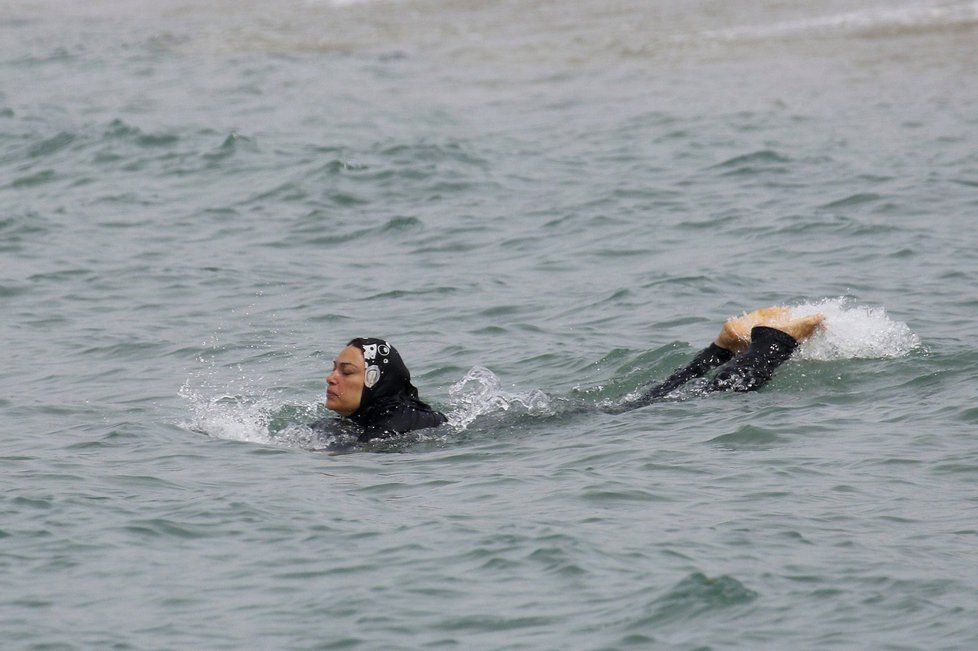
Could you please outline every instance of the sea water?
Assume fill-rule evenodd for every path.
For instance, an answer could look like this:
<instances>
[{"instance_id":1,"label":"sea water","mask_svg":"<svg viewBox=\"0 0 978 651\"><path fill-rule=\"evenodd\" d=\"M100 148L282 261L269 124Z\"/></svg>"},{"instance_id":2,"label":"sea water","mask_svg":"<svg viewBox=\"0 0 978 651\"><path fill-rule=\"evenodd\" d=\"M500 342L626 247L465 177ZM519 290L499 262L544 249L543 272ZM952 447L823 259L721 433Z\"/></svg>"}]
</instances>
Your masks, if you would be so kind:
<instances>
[{"instance_id":1,"label":"sea water","mask_svg":"<svg viewBox=\"0 0 978 651\"><path fill-rule=\"evenodd\" d=\"M970 648L977 637L978 313L978 4L966 1L752 2L482 2L463 0L65 2L14 0L0 7L0 397L0 626L4 648ZM384 336L400 350L424 399L449 416L449 425L331 455L306 423L324 416L325 377L338 350L353 336ZM827 320L759 393L704 395L695 384L648 408L614 414L605 410L667 375L715 338L724 318L774 303Z\"/></svg>"}]
</instances>

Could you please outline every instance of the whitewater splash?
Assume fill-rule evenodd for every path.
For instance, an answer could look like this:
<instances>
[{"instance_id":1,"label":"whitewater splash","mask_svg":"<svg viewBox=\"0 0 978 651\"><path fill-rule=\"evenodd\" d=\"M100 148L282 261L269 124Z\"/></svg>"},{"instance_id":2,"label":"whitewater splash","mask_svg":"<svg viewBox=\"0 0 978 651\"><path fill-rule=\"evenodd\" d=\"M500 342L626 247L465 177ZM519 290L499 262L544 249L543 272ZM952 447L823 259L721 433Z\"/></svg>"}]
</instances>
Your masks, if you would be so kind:
<instances>
[{"instance_id":1,"label":"whitewater splash","mask_svg":"<svg viewBox=\"0 0 978 651\"><path fill-rule=\"evenodd\" d=\"M856 305L848 297L839 297L790 307L793 318L822 313L826 318L822 328L800 345L795 354L798 359L823 361L864 358L889 358L902 357L922 347L919 337L904 323L892 320L882 307Z\"/></svg>"},{"instance_id":2,"label":"whitewater splash","mask_svg":"<svg viewBox=\"0 0 978 651\"><path fill-rule=\"evenodd\" d=\"M310 448L320 443L312 430L296 423L315 421L318 404L289 404L280 397L261 392L255 396L225 394L208 397L191 387L189 379L179 390L179 395L190 402L191 421L180 423L182 427L203 433L216 438L269 445Z\"/></svg>"},{"instance_id":3,"label":"whitewater splash","mask_svg":"<svg viewBox=\"0 0 978 651\"><path fill-rule=\"evenodd\" d=\"M550 415L555 412L552 398L539 389L524 391L505 391L498 377L491 370L476 365L462 379L450 387L449 394L453 408L447 415L451 426L458 430L464 429L477 418L485 414L514 411L531 415Z\"/></svg>"}]
</instances>

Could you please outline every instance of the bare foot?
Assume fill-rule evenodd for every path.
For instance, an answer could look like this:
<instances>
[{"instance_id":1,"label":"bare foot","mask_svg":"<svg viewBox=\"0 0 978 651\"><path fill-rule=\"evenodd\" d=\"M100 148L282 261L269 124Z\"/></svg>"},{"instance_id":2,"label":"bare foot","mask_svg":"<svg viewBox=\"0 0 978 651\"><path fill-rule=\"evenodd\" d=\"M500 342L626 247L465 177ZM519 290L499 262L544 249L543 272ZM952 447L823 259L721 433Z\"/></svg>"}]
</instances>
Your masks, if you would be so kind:
<instances>
[{"instance_id":1,"label":"bare foot","mask_svg":"<svg viewBox=\"0 0 978 651\"><path fill-rule=\"evenodd\" d=\"M752 328L758 325L764 325L781 329L781 324L790 323L790 309L782 306L772 306L759 309L728 320L724 323L720 334L715 341L716 345L738 354L744 352L750 344L750 333Z\"/></svg>"},{"instance_id":2,"label":"bare foot","mask_svg":"<svg viewBox=\"0 0 978 651\"><path fill-rule=\"evenodd\" d=\"M810 337L817 328L819 328L824 321L825 317L821 313L784 322L770 324L770 326L788 334L799 343Z\"/></svg>"}]
</instances>

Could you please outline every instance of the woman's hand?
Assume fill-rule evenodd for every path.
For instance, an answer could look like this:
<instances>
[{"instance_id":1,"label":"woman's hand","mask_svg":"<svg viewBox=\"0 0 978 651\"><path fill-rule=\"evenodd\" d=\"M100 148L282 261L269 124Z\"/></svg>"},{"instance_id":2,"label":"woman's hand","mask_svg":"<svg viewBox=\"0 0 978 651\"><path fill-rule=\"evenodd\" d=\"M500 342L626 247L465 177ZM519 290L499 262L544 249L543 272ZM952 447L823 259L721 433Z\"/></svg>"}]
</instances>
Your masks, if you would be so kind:
<instances>
[{"instance_id":1,"label":"woman's hand","mask_svg":"<svg viewBox=\"0 0 978 651\"><path fill-rule=\"evenodd\" d=\"M771 326L786 333L800 343L811 336L814 332L824 321L825 317L820 314L813 315L791 320L785 323L775 324Z\"/></svg>"},{"instance_id":2,"label":"woman's hand","mask_svg":"<svg viewBox=\"0 0 978 651\"><path fill-rule=\"evenodd\" d=\"M753 311L727 320L724 324L720 334L715 341L716 345L738 354L745 352L750 343L750 334L753 327L758 326L768 326L782 331L793 337L796 341L800 342L809 337L824 320L824 315L814 315L797 319L791 319L791 313L789 308L782 306L772 306Z\"/></svg>"},{"instance_id":3,"label":"woman's hand","mask_svg":"<svg viewBox=\"0 0 978 651\"><path fill-rule=\"evenodd\" d=\"M718 346L738 354L745 352L750 343L750 334L753 327L760 325L775 327L788 322L790 318L790 309L783 306L772 306L755 310L727 320L724 324L718 337L714 343Z\"/></svg>"}]
</instances>

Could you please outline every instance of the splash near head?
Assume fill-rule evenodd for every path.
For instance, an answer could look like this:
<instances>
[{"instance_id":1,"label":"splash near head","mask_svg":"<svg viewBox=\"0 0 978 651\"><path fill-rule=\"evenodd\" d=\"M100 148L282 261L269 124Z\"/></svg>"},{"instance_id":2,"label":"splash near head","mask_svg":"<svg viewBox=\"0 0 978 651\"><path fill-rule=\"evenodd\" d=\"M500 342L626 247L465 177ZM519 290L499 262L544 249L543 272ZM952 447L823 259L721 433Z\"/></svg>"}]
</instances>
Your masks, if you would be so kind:
<instances>
[{"instance_id":1,"label":"splash near head","mask_svg":"<svg viewBox=\"0 0 978 651\"><path fill-rule=\"evenodd\" d=\"M240 393L228 393L226 388L211 396L204 395L217 390L214 386L193 387L189 378L180 389L179 395L189 402L191 419L178 423L184 428L216 438L268 445L314 449L328 444L305 425L321 415L319 403L293 403L269 390L244 390Z\"/></svg>"},{"instance_id":2,"label":"splash near head","mask_svg":"<svg viewBox=\"0 0 978 651\"><path fill-rule=\"evenodd\" d=\"M854 305L849 298L839 297L791 307L791 316L795 318L820 313L826 317L822 328L800 345L795 354L796 358L823 361L860 358L887 358L902 357L922 347L919 337L904 323L892 320L882 307Z\"/></svg>"},{"instance_id":3,"label":"splash near head","mask_svg":"<svg viewBox=\"0 0 978 651\"><path fill-rule=\"evenodd\" d=\"M212 397L207 397L192 387L189 380L180 389L179 395L189 401L191 412L191 420L181 424L189 429L207 434L216 438L266 444L272 442L268 430L270 419L270 401L264 398L252 399L243 396L229 395L219 395Z\"/></svg>"},{"instance_id":4,"label":"splash near head","mask_svg":"<svg viewBox=\"0 0 978 651\"><path fill-rule=\"evenodd\" d=\"M454 409L448 415L449 423L458 430L463 430L478 417L487 414L513 411L535 415L553 413L552 401L543 391L536 389L525 391L505 391L498 377L491 371L483 367L475 366L461 380L450 387L449 392Z\"/></svg>"}]
</instances>

